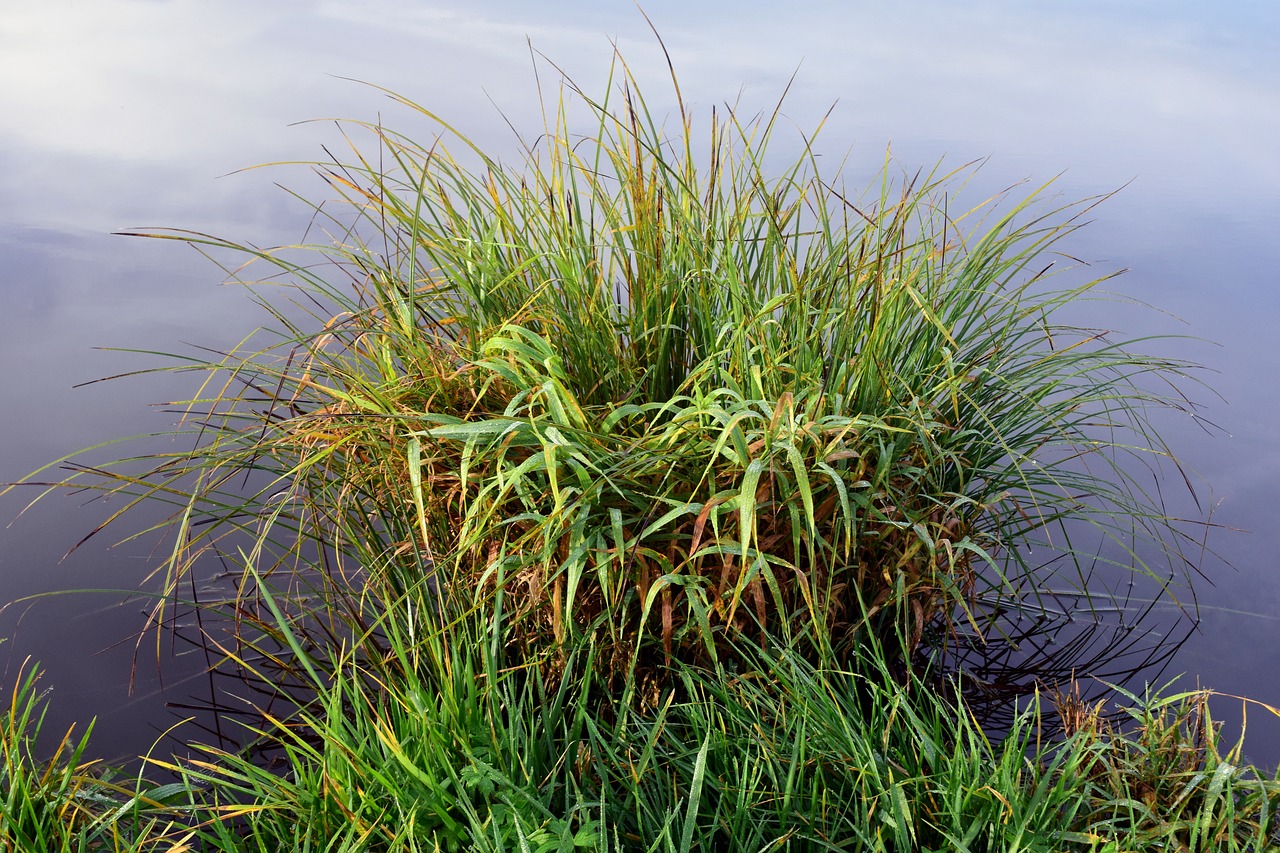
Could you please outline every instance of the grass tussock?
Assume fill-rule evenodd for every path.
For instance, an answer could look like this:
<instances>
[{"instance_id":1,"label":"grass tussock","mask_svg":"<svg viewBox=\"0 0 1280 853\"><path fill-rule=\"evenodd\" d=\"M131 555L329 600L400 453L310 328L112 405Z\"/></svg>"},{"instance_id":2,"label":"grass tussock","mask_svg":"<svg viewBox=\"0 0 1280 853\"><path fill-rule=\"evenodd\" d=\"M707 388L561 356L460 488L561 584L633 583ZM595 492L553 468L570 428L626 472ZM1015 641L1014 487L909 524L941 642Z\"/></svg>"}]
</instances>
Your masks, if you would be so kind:
<instances>
[{"instance_id":1,"label":"grass tussock","mask_svg":"<svg viewBox=\"0 0 1280 853\"><path fill-rule=\"evenodd\" d=\"M747 120L730 108L698 121L683 105L668 127L649 113L637 82L621 61L602 101L572 86L548 107L546 127L514 168L493 160L423 108L392 97L439 128L423 146L382 126L351 123L352 156L315 166L334 196L313 206L320 243L266 250L192 233L150 234L245 258L260 280L293 295L266 302L278 338L264 349L243 348L205 369L209 380L186 414L195 449L153 456L145 474L86 471L71 481L177 504L170 589L225 531L250 534L259 568L316 561L316 542L395 594L426 574L451 609L501 608L513 653L553 663L580 641L599 645L602 665L623 680L674 659L712 665L744 635L775 635L811 648L818 661L841 661L870 641L905 657L958 622L982 635L982 609L1032 605L1057 570L1028 564L1021 544L1050 541L1069 577L1076 550L1064 519L1089 523L1133 557L1123 567L1169 580L1187 569L1177 534L1132 474L1170 456L1147 422L1152 406L1189 406L1166 383L1186 375L1187 364L1135 352L1104 331L1073 328L1056 320L1059 309L1087 297L1098 281L1055 286L1057 271L1076 265L1057 249L1093 204L1053 204L1043 188L1003 193L968 207L960 200L969 169L899 174L891 161L870 191L856 195L822 172L810 137L790 167L765 172L780 113ZM584 133L570 121L571 102L596 118ZM1156 545L1161 565L1142 563L1143 542ZM1090 533L1083 563L1096 562L1097 537ZM355 135L370 135L375 152L364 153Z\"/></svg>"},{"instance_id":2,"label":"grass tussock","mask_svg":"<svg viewBox=\"0 0 1280 853\"><path fill-rule=\"evenodd\" d=\"M207 647L263 697L245 748L203 747L200 759L153 762L179 782L94 815L95 827L131 826L116 849L303 850L1124 850L1173 844L1192 850L1263 850L1274 838L1278 785L1241 765L1239 747L1222 752L1202 691L1136 703L1134 728L1109 728L1096 708L1064 696L1065 741L1036 695L1000 739L985 732L963 697L921 666L958 641L998 641L1000 614L1040 608L1040 596L1066 582L1096 603L1086 584L1103 540L1116 568L1173 585L1189 571L1181 533L1139 481L1172 457L1150 424L1153 410L1191 407L1178 389L1193 367L1060 319L1102 281L1082 280L1065 244L1098 200L1061 204L1046 185L964 202L975 169L904 171L889 158L872 187L855 193L821 169L814 135L793 140L790 164L775 168L781 113L717 109L699 118L683 101L665 123L650 112L636 78L620 57L600 99L567 81L516 165L499 162L422 106L390 96L430 129L427 145L378 124L345 123L350 152L313 166L325 184L307 244L267 249L192 232L148 232L197 246L254 289L271 327L217 361L184 360L174 368L203 375L170 446L113 466L75 467L47 488L92 488L136 502L172 504L159 624L212 557L235 571L225 598L200 601ZM27 774L17 787L59 804L68 786ZM22 744L29 718L12 716L5 743ZM1031 563L1028 545L1055 558Z\"/></svg>"},{"instance_id":3,"label":"grass tussock","mask_svg":"<svg viewBox=\"0 0 1280 853\"><path fill-rule=\"evenodd\" d=\"M77 803L77 796L89 779L83 756L87 743L88 733L78 739L69 730L46 761L37 761L32 752L31 732L39 728L44 715L35 692L36 671L22 671L0 724L0 789L4 791L0 817L0 840L6 850L37 849L47 840L50 849L56 849L70 839L84 820L85 810Z\"/></svg>"},{"instance_id":4,"label":"grass tussock","mask_svg":"<svg viewBox=\"0 0 1280 853\"><path fill-rule=\"evenodd\" d=\"M139 776L130 778L88 756L92 721L78 738L71 728L45 753L38 748L48 707L47 696L38 691L39 669L25 665L20 671L0 720L0 852L5 853L61 853L65 851L136 851L165 849L177 853L195 834L186 830L179 801L189 789L185 783L154 785Z\"/></svg>"}]
</instances>

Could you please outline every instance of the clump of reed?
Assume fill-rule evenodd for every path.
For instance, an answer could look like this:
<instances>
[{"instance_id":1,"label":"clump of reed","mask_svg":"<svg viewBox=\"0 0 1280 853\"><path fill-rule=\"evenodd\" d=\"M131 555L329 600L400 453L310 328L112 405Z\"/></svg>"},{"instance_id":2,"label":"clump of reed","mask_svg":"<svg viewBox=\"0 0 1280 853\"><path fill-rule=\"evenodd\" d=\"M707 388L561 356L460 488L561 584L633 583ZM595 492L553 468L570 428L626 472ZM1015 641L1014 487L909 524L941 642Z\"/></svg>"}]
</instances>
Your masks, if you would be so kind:
<instances>
[{"instance_id":1,"label":"clump of reed","mask_svg":"<svg viewBox=\"0 0 1280 853\"><path fill-rule=\"evenodd\" d=\"M23 668L0 722L0 791L4 791L0 809L0 850L55 849L74 834L85 810L77 803L77 795L86 786L87 766L82 760L89 732L78 738L69 730L46 761L39 761L33 754L33 735L39 728L44 715L35 687L37 672Z\"/></svg>"},{"instance_id":2,"label":"clump of reed","mask_svg":"<svg viewBox=\"0 0 1280 853\"><path fill-rule=\"evenodd\" d=\"M1280 828L1276 823L1277 783L1249 767L1243 756L1244 736L1232 746L1225 743L1209 706L1216 693L1206 689L1172 692L1167 684L1163 691L1149 689L1142 696L1120 689L1119 698L1126 703L1118 720L1102 713L1103 703L1082 703L1077 690L1057 691L1051 702L1071 739L1067 742L1073 756L1066 784L1085 801L1084 812L1090 816L1092 833L1111 838L1126 838L1126 849L1230 850L1273 849L1280 841ZM1280 715L1280 709L1254 702L1266 713Z\"/></svg>"},{"instance_id":3,"label":"clump of reed","mask_svg":"<svg viewBox=\"0 0 1280 853\"><path fill-rule=\"evenodd\" d=\"M38 690L39 669L27 663L20 669L0 719L0 852L15 853L157 849L154 839L168 839L165 848L177 852L183 840L181 812L170 800L188 791L185 783L152 785L140 776L128 777L88 756L93 725L91 721L79 737L71 727L48 752L40 752L41 729L45 728L48 698Z\"/></svg>"},{"instance_id":4,"label":"clump of reed","mask_svg":"<svg viewBox=\"0 0 1280 853\"><path fill-rule=\"evenodd\" d=\"M1091 524L1133 555L1149 539L1167 565L1126 564L1168 582L1186 568L1177 534L1131 473L1170 455L1148 424L1152 406L1186 406L1184 398L1151 386L1186 376L1189 366L1057 321L1058 310L1090 295L1096 280L1054 286L1058 269L1075 265L1057 249L1092 205L1049 203L1044 187L963 206L959 193L970 169L898 174L891 160L871 191L857 196L820 171L812 137L789 167L766 172L781 113L746 120L731 108L698 120L682 102L669 128L648 111L637 80L620 61L606 97L597 101L570 84L548 108L546 127L515 168L492 159L422 107L391 97L438 126L427 146L378 125L352 124L377 149L315 166L335 195L314 207L325 242L266 250L192 233L149 233L244 257L259 280L292 290L291 303L264 295L278 339L207 365L206 393L186 405L194 449L156 455L145 475L77 472L70 481L175 502L177 542L167 568L171 590L221 532L248 533L257 569L330 560L395 594L429 575L437 614L500 610L510 652L555 667L579 641L602 649L595 662L625 681L675 659L715 666L743 635L799 642L820 660L840 661L871 640L904 660L959 619L981 634L984 608L1023 606L1050 582L1046 569L1025 563L1024 543L1043 540L1073 555L1067 518ZM583 133L571 120L573 102L596 119ZM350 586L338 581L325 598L340 607Z\"/></svg>"}]
</instances>

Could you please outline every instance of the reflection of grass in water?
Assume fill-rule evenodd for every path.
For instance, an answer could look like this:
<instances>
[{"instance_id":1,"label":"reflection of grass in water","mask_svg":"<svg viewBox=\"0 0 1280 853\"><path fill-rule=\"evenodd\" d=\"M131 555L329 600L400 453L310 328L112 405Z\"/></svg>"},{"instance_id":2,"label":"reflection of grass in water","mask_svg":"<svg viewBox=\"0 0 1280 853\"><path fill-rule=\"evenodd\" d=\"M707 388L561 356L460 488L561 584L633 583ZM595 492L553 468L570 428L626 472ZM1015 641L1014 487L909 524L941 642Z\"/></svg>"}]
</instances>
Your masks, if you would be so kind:
<instances>
[{"instance_id":1,"label":"reflection of grass in water","mask_svg":"<svg viewBox=\"0 0 1280 853\"><path fill-rule=\"evenodd\" d=\"M746 122L730 109L699 130L682 105L671 134L648 112L636 82L619 59L612 94L598 103L569 85L519 171L493 161L425 110L396 98L440 127L427 147L378 125L348 124L377 148L316 166L338 198L313 205L321 244L266 250L187 232L151 234L246 259L276 330L265 349L246 344L220 362L181 361L205 378L177 434L194 442L117 467L73 470L59 485L172 504L176 544L162 571L176 598L200 555L214 550L243 570L234 598L219 605L235 632L218 640L227 666L270 692L254 734L286 762L284 775L241 754L207 750L208 761L166 763L185 780L191 829L212 848L506 849L743 847L1009 849L1045 837L1084 846L1150 831L1180 838L1184 810L1118 817L1115 795L1083 794L1114 735L1095 728L1065 748L1044 745L1038 708L1018 717L1006 742L991 744L965 707L930 691L908 664L963 632L994 638L1002 610L1041 607L1048 583L1084 582L1093 552L1075 548L1065 521L1085 521L1128 556L1123 567L1167 585L1188 567L1180 533L1128 471L1170 458L1146 420L1151 407L1189 407L1174 385L1189 368L1054 321L1058 309L1089 297L1097 281L1053 289L1061 243L1092 205L1052 205L1042 189L960 206L967 170L894 175L857 197L820 176L813 149L777 173L763 167L779 112ZM1202 791L1191 838L1266 837L1258 807L1276 794L1205 751L1187 785ZM1046 570L1023 560L1023 545L1043 541L1065 556ZM584 136L571 129L571 102L598 119ZM1155 704L1174 729L1200 711Z\"/></svg>"},{"instance_id":2,"label":"reflection of grass in water","mask_svg":"<svg viewBox=\"0 0 1280 853\"><path fill-rule=\"evenodd\" d=\"M1200 604L1197 609L1202 613L1208 612L1219 613L1226 615L1269 620L1275 621L1280 620L1280 614L1270 613L1264 613L1232 608L1216 605L1210 605Z\"/></svg>"}]
</instances>

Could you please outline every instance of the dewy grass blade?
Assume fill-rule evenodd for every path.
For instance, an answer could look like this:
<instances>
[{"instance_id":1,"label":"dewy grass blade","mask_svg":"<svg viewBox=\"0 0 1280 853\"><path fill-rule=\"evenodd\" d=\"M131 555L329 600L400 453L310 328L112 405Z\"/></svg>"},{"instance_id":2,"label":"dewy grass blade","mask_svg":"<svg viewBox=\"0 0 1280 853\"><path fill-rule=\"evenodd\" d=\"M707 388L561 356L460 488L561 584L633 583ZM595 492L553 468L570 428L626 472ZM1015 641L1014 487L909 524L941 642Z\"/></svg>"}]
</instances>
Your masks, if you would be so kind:
<instances>
[{"instance_id":1,"label":"dewy grass blade","mask_svg":"<svg viewBox=\"0 0 1280 853\"><path fill-rule=\"evenodd\" d=\"M711 741L710 734L703 741L695 761L688 797L687 805L679 850L682 853L688 853L694 849L693 841L702 795L702 790L706 773L707 756Z\"/></svg>"}]
</instances>

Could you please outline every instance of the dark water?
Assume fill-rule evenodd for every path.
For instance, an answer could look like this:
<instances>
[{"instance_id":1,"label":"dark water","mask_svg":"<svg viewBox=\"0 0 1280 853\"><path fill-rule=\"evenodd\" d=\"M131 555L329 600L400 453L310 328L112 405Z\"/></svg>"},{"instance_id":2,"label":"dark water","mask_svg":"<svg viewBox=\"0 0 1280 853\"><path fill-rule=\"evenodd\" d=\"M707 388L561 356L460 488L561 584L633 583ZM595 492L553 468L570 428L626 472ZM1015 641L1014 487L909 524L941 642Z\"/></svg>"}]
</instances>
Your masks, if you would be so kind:
<instances>
[{"instance_id":1,"label":"dark water","mask_svg":"<svg viewBox=\"0 0 1280 853\"><path fill-rule=\"evenodd\" d=\"M911 11L886 11L877 4L814 3L780 16L776 4L651 2L645 6L662 33L695 110L740 98L744 111L769 110L798 67L785 114L806 131L838 100L818 147L832 163L849 151L850 184L858 185L881 165L886 143L906 166L988 158L969 200L1024 178L1039 182L1066 170L1056 185L1065 200L1124 188L1071 245L1100 272L1129 268L1113 288L1166 314L1116 302L1081 306L1080 321L1133 333L1188 335L1189 339L1152 345L1210 367L1192 393L1215 430L1184 416L1161 416L1165 434L1190 470L1216 525L1197 591L1202 622L1166 669L1185 680L1280 706L1280 575L1270 535L1278 514L1272 492L1280 466L1277 414L1280 241L1280 11L1268 3L1203 4L912 4ZM173 224L265 244L298 240L307 218L271 181L319 191L302 170L223 174L262 161L322 158L321 143L341 144L325 123L288 128L290 122L333 115L413 125L376 91L329 76L355 77L396 89L437 110L499 153L514 153L510 134L489 98L530 138L541 127L525 34L591 91L600 91L614 36L657 100L666 96L663 60L638 13L583 4L490 4L480 13L461 3L279 4L106 1L0 13L0 209L0 481L12 480L83 446L171 426L172 416L149 404L189 393L189 376L162 374L72 388L92 379L166 364L156 356L100 351L95 346L180 352L188 344L227 347L263 319L208 261L177 245L109 236L134 226ZM0 614L0 675L8 685L25 656L40 658L54 699L51 729L98 716L97 749L108 756L141 752L174 720L163 704L208 694L199 655L132 643L150 601L117 593L63 594L61 590L143 588L163 543L154 536L106 547L147 520L61 556L114 508L55 494L0 531L0 604L25 598ZM1249 754L1265 764L1280 764L1280 723L1256 707L1249 713ZM1174 480L1163 484L1172 511L1203 517ZM0 497L0 520L12 520L34 492ZM1238 718L1239 707L1226 701L1219 713Z\"/></svg>"}]
</instances>

